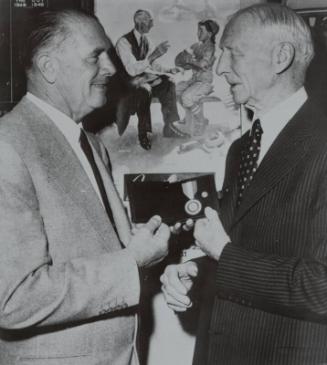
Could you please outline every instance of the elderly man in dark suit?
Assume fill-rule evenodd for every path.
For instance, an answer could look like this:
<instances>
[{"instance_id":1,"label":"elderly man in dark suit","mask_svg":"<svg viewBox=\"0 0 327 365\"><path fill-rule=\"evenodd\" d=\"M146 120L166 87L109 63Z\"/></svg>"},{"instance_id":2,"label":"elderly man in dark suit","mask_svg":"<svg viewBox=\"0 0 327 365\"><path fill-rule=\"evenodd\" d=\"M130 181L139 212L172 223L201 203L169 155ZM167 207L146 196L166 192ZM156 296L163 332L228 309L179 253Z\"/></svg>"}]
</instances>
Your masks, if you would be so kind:
<instances>
[{"instance_id":1,"label":"elderly man in dark suit","mask_svg":"<svg viewBox=\"0 0 327 365\"><path fill-rule=\"evenodd\" d=\"M140 290L139 269L161 260L167 253L168 227L162 224L159 217L154 217L144 226L131 233L129 222L112 180L108 152L96 138L81 128L81 119L92 110L103 105L106 100L106 82L115 70L107 54L112 45L103 28L95 17L71 9L57 12L43 12L33 23L34 27L26 41L25 60L28 83L28 92L14 109L0 121L0 336L0 365L13 365L61 365L122 365L137 364L135 353L135 310L139 300Z\"/></svg>"},{"instance_id":2,"label":"elderly man in dark suit","mask_svg":"<svg viewBox=\"0 0 327 365\"><path fill-rule=\"evenodd\" d=\"M308 99L303 86L306 70L313 56L313 49L310 31L304 20L287 7L275 4L262 4L242 9L232 16L225 28L220 44L222 52L217 68L218 74L224 75L230 85L234 100L252 110L254 116L251 130L233 143L228 153L219 213L207 208L205 218L196 222L194 236L197 244L211 258L203 261L214 268L205 278L210 284L204 291L203 311L200 317L194 364L308 365L327 363L327 167L327 119L313 100ZM201 271L201 265L190 262L182 265L169 267L162 277L163 289L168 303L175 311L184 311L192 304L188 294L193 280Z\"/></svg>"}]
</instances>

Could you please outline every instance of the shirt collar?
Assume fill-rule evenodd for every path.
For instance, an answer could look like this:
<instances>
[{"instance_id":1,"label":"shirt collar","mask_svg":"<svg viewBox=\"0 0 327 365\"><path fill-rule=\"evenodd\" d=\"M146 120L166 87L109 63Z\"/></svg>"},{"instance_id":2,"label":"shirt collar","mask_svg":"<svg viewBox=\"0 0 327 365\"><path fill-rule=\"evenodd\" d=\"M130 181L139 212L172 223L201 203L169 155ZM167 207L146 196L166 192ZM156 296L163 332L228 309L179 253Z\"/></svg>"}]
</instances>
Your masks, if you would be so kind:
<instances>
[{"instance_id":1,"label":"shirt collar","mask_svg":"<svg viewBox=\"0 0 327 365\"><path fill-rule=\"evenodd\" d=\"M27 91L26 97L44 112L53 122L62 133L69 142L70 144L73 140L75 142L79 140L81 128L81 123L78 124L72 119L54 107Z\"/></svg>"},{"instance_id":2,"label":"shirt collar","mask_svg":"<svg viewBox=\"0 0 327 365\"><path fill-rule=\"evenodd\" d=\"M308 98L307 94L303 86L302 87L285 100L278 104L269 111L259 118L265 136L269 135L276 137L279 133L285 126L287 123L296 113ZM258 118L254 112L253 121Z\"/></svg>"}]
</instances>

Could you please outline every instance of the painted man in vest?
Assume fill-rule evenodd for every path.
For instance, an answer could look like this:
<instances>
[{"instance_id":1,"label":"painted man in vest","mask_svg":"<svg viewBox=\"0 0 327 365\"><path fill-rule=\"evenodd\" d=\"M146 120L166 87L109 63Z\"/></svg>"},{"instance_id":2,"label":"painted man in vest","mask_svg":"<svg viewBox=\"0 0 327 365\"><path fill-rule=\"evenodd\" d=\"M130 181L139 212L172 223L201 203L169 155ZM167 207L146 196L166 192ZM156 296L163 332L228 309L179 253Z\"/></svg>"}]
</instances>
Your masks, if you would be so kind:
<instances>
[{"instance_id":1,"label":"painted man in vest","mask_svg":"<svg viewBox=\"0 0 327 365\"><path fill-rule=\"evenodd\" d=\"M161 105L164 123L163 134L164 137L182 138L188 136L176 128L172 123L180 119L177 111L175 87L174 83L170 81L167 76L157 75L164 73L175 73L177 69L168 69L160 65L156 60L166 53L169 47L168 41L165 41L154 47L146 35L153 26L153 19L149 11L143 10L138 10L134 15L134 29L119 39L116 46L117 53L122 63L122 68L118 73L122 74L122 78L126 80L130 87L124 97L123 105L118 106L117 115L117 123L119 134L123 133L127 126L131 112L136 112L138 119L138 126L139 140L142 147L148 151L151 147L151 143L150 136L152 131L151 122L150 106L152 97L158 98Z\"/></svg>"}]
</instances>

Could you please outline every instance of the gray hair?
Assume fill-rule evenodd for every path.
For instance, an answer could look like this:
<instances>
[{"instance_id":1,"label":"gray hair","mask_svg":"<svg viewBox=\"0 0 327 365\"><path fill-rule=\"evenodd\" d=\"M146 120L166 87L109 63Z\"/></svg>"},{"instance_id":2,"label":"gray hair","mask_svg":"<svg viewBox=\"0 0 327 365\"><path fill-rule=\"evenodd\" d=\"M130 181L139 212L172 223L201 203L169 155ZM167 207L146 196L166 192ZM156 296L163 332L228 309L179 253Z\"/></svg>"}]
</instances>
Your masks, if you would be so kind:
<instances>
[{"instance_id":1,"label":"gray hair","mask_svg":"<svg viewBox=\"0 0 327 365\"><path fill-rule=\"evenodd\" d=\"M92 19L98 21L97 17L79 10L65 9L66 10L50 11L44 11L38 14L32 23L32 27L29 31L23 45L20 57L26 72L27 72L32 68L34 56L41 50L45 49L54 50L58 49L71 34L72 30L71 23L81 23L84 21Z\"/></svg>"},{"instance_id":2,"label":"gray hair","mask_svg":"<svg viewBox=\"0 0 327 365\"><path fill-rule=\"evenodd\" d=\"M301 66L298 71L302 73L304 78L304 74L314 55L313 41L309 27L303 19L291 9L289 7L277 4L257 4L242 9L233 14L226 25L223 36L225 35L232 26L234 22L240 18L247 17L252 18L250 23L268 29L276 38L282 42L289 42L295 47L295 56L294 63Z\"/></svg>"}]
</instances>

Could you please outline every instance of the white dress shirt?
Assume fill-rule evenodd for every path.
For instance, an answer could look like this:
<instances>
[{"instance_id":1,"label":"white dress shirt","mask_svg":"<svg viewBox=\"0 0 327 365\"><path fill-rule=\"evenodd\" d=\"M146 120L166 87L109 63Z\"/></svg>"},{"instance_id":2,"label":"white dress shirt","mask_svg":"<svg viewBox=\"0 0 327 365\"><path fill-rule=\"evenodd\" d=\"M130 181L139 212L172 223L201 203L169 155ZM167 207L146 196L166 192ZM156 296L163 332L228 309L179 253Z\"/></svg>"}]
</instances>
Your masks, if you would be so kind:
<instances>
[{"instance_id":1,"label":"white dress shirt","mask_svg":"<svg viewBox=\"0 0 327 365\"><path fill-rule=\"evenodd\" d=\"M101 202L103 204L100 192L91 166L85 154L80 145L79 139L82 127L81 124L78 124L68 116L31 93L27 91L26 97L45 113L62 133L73 150L78 158L89 179Z\"/></svg>"},{"instance_id":2,"label":"white dress shirt","mask_svg":"<svg viewBox=\"0 0 327 365\"><path fill-rule=\"evenodd\" d=\"M283 101L274 107L268 112L261 116L261 115L254 113L253 121L259 117L263 133L261 139L261 145L259 157L258 162L258 166L264 157L279 134L286 125L292 118L305 102L308 97L304 87L302 87L288 98Z\"/></svg>"},{"instance_id":3,"label":"white dress shirt","mask_svg":"<svg viewBox=\"0 0 327 365\"><path fill-rule=\"evenodd\" d=\"M133 77L141 74L144 72L157 73L155 72L162 73L169 71L154 60L151 65L147 57L143 60L137 60L132 52L132 47L128 40L123 36L117 42L116 47L116 51L122 62L128 74ZM141 34L134 28L133 32L136 39L139 45L141 40ZM152 53L155 48L147 36L149 46L148 55Z\"/></svg>"}]
</instances>

